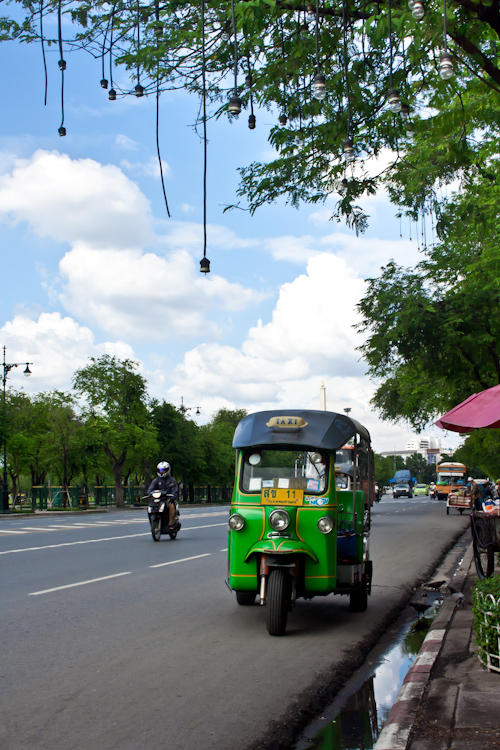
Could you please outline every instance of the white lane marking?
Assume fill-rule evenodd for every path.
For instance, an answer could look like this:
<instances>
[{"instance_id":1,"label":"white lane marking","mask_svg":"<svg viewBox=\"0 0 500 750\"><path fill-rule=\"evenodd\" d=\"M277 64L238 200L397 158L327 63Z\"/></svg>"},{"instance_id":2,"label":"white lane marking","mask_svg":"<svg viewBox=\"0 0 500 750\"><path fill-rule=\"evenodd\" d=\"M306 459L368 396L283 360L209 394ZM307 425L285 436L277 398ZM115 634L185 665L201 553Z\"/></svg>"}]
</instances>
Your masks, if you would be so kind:
<instances>
[{"instance_id":1,"label":"white lane marking","mask_svg":"<svg viewBox=\"0 0 500 750\"><path fill-rule=\"evenodd\" d=\"M227 523L216 523L218 524L202 525L184 528L183 530L187 531L201 529L210 528L220 526L226 526L227 528ZM181 519L182 521L182 516Z\"/></svg>"},{"instance_id":2,"label":"white lane marking","mask_svg":"<svg viewBox=\"0 0 500 750\"><path fill-rule=\"evenodd\" d=\"M148 567L153 568L157 568L178 563L184 562L205 557L207 556L211 556L211 552L199 555L181 559L171 561L154 565Z\"/></svg>"},{"instance_id":3,"label":"white lane marking","mask_svg":"<svg viewBox=\"0 0 500 750\"><path fill-rule=\"evenodd\" d=\"M224 548L226 549L221 549L220 552L227 552L228 550L228 548Z\"/></svg>"},{"instance_id":4,"label":"white lane marking","mask_svg":"<svg viewBox=\"0 0 500 750\"><path fill-rule=\"evenodd\" d=\"M0 555L24 552L29 551L38 551L47 549L72 546L77 545L95 543L125 539L134 538L144 536L148 536L150 532L144 532L135 534L104 538L100 539L84 540L71 542L19 549L0 551ZM185 527L182 532L192 530L208 528L219 526L227 526L227 523L217 523L219 524L203 525L192 527Z\"/></svg>"},{"instance_id":5,"label":"white lane marking","mask_svg":"<svg viewBox=\"0 0 500 750\"><path fill-rule=\"evenodd\" d=\"M112 575L75 583L61 586L28 594L28 595L32 596L36 596L44 594L50 593L61 590L80 586L111 579L131 574L131 572L123 572L116 574Z\"/></svg>"},{"instance_id":6,"label":"white lane marking","mask_svg":"<svg viewBox=\"0 0 500 750\"><path fill-rule=\"evenodd\" d=\"M50 528L44 527L21 527L24 529L30 531L42 531L49 532L55 530Z\"/></svg>"},{"instance_id":7,"label":"white lane marking","mask_svg":"<svg viewBox=\"0 0 500 750\"><path fill-rule=\"evenodd\" d=\"M5 530L2 529L1 528L0 533L5 534L22 534L26 533L25 531L17 530Z\"/></svg>"},{"instance_id":8,"label":"white lane marking","mask_svg":"<svg viewBox=\"0 0 500 750\"><path fill-rule=\"evenodd\" d=\"M48 549L78 545L82 544L86 544L125 539L149 535L149 531L144 533L98 539L88 540L84 540L66 543L55 544L36 547L31 547L20 549L1 551L0 555L30 551L38 551Z\"/></svg>"}]
</instances>

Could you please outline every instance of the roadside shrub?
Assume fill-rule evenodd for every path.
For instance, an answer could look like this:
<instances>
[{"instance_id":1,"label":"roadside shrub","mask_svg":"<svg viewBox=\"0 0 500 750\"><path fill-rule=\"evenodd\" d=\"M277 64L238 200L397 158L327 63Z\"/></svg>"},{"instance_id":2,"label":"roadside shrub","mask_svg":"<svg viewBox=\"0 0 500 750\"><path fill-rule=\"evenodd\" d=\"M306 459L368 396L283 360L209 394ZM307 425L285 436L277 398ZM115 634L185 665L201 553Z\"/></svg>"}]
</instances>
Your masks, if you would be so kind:
<instances>
[{"instance_id":1,"label":"roadside shrub","mask_svg":"<svg viewBox=\"0 0 500 750\"><path fill-rule=\"evenodd\" d=\"M473 592L473 630L478 650L478 656L481 662L491 671L500 672L500 574L489 578L477 579Z\"/></svg>"}]
</instances>

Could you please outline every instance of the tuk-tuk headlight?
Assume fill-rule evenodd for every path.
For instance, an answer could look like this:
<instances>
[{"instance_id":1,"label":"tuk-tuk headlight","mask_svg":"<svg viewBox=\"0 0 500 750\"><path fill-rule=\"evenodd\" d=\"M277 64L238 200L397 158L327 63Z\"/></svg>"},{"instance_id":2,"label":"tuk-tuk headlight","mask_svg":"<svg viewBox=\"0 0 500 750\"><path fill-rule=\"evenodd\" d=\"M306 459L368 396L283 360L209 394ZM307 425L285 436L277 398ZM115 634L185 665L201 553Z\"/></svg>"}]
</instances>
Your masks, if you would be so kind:
<instances>
[{"instance_id":1,"label":"tuk-tuk headlight","mask_svg":"<svg viewBox=\"0 0 500 750\"><path fill-rule=\"evenodd\" d=\"M290 523L290 516L286 510L274 510L269 517L269 522L272 528L277 531L281 531L286 529Z\"/></svg>"},{"instance_id":2,"label":"tuk-tuk headlight","mask_svg":"<svg viewBox=\"0 0 500 750\"><path fill-rule=\"evenodd\" d=\"M332 517L322 517L317 521L317 526L321 533L326 534L330 533L332 531L334 524Z\"/></svg>"},{"instance_id":3,"label":"tuk-tuk headlight","mask_svg":"<svg viewBox=\"0 0 500 750\"><path fill-rule=\"evenodd\" d=\"M238 531L242 529L245 523L244 519L240 514L234 513L236 514L231 515L228 521L228 524L230 529Z\"/></svg>"}]
</instances>

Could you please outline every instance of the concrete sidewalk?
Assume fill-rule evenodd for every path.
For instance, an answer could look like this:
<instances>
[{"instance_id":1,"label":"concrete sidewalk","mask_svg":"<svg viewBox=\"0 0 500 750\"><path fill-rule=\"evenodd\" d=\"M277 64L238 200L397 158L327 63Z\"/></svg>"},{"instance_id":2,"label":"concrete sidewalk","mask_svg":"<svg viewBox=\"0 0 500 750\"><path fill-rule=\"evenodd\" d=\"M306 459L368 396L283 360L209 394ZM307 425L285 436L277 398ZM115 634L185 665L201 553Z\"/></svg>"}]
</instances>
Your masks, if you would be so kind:
<instances>
[{"instance_id":1,"label":"concrete sidewalk","mask_svg":"<svg viewBox=\"0 0 500 750\"><path fill-rule=\"evenodd\" d=\"M459 605L450 593L446 593L444 600L419 653L407 675L373 750L500 750L500 674L487 671L478 660L472 635L472 606L467 603ZM472 588L476 579L471 543L451 582L453 587L464 594L468 602L472 602Z\"/></svg>"}]
</instances>

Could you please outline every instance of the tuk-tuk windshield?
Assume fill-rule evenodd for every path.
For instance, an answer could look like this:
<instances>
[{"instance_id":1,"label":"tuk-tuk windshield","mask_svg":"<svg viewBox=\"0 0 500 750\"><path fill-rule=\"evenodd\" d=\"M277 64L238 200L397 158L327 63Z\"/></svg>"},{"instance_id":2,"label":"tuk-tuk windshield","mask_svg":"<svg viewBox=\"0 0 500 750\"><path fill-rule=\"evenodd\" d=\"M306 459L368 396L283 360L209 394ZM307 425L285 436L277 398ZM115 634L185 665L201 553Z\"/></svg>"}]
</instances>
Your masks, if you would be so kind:
<instances>
[{"instance_id":1,"label":"tuk-tuk windshield","mask_svg":"<svg viewBox=\"0 0 500 750\"><path fill-rule=\"evenodd\" d=\"M280 450L263 448L249 448L244 454L241 488L243 492L255 493L269 487L301 489L310 493L325 493L328 484L327 459L325 454L312 450L297 451L284 449Z\"/></svg>"}]
</instances>

